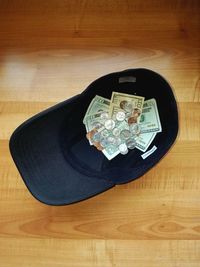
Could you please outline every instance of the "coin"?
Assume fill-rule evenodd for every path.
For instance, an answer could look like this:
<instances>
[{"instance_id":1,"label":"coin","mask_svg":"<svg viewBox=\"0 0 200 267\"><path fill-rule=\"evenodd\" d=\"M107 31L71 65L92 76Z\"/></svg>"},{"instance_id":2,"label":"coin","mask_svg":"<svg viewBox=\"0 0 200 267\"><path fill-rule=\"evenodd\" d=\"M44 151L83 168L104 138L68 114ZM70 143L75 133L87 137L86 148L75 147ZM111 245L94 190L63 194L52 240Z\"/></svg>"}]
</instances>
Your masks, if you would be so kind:
<instances>
[{"instance_id":1,"label":"coin","mask_svg":"<svg viewBox=\"0 0 200 267\"><path fill-rule=\"evenodd\" d=\"M95 127L93 130L89 131L86 135L86 137L91 143L92 145L92 141L91 141L93 136L97 131L97 130Z\"/></svg>"},{"instance_id":2,"label":"coin","mask_svg":"<svg viewBox=\"0 0 200 267\"><path fill-rule=\"evenodd\" d=\"M109 116L107 112L102 112L100 116L101 119L104 120L108 119Z\"/></svg>"},{"instance_id":3,"label":"coin","mask_svg":"<svg viewBox=\"0 0 200 267\"><path fill-rule=\"evenodd\" d=\"M107 130L112 130L115 126L115 121L111 119L109 119L105 121L104 125Z\"/></svg>"},{"instance_id":4,"label":"coin","mask_svg":"<svg viewBox=\"0 0 200 267\"><path fill-rule=\"evenodd\" d=\"M104 137L108 137L109 135L109 131L106 129L105 129L101 131L101 136Z\"/></svg>"},{"instance_id":5,"label":"coin","mask_svg":"<svg viewBox=\"0 0 200 267\"><path fill-rule=\"evenodd\" d=\"M128 121L128 125L129 124L137 123L137 118L133 117L129 117Z\"/></svg>"},{"instance_id":6,"label":"coin","mask_svg":"<svg viewBox=\"0 0 200 267\"><path fill-rule=\"evenodd\" d=\"M100 152L101 151L103 150L103 147L100 145L98 145L97 148Z\"/></svg>"},{"instance_id":7,"label":"coin","mask_svg":"<svg viewBox=\"0 0 200 267\"><path fill-rule=\"evenodd\" d=\"M110 144L109 145L106 149L109 154L113 154L114 152L115 150L116 152L116 147L114 145Z\"/></svg>"},{"instance_id":8,"label":"coin","mask_svg":"<svg viewBox=\"0 0 200 267\"><path fill-rule=\"evenodd\" d=\"M126 144L129 149L134 149L136 145L136 140L133 138L129 138L131 139L126 140Z\"/></svg>"},{"instance_id":9,"label":"coin","mask_svg":"<svg viewBox=\"0 0 200 267\"><path fill-rule=\"evenodd\" d=\"M116 120L119 121L123 121L125 118L125 113L122 111L118 111L116 114Z\"/></svg>"},{"instance_id":10,"label":"coin","mask_svg":"<svg viewBox=\"0 0 200 267\"><path fill-rule=\"evenodd\" d=\"M138 135L140 133L141 129L139 125L140 124L135 123L133 125L132 123L129 127L130 132L134 135Z\"/></svg>"},{"instance_id":11,"label":"coin","mask_svg":"<svg viewBox=\"0 0 200 267\"><path fill-rule=\"evenodd\" d=\"M117 146L119 146L122 142L121 138L120 137L116 137L115 140L114 144Z\"/></svg>"},{"instance_id":12,"label":"coin","mask_svg":"<svg viewBox=\"0 0 200 267\"><path fill-rule=\"evenodd\" d=\"M107 139L103 138L100 142L101 146L105 148L107 146L108 146L109 143L108 143Z\"/></svg>"},{"instance_id":13,"label":"coin","mask_svg":"<svg viewBox=\"0 0 200 267\"><path fill-rule=\"evenodd\" d=\"M101 136L99 132L97 132L93 134L92 138L91 138L93 142L99 142L101 138Z\"/></svg>"},{"instance_id":14,"label":"coin","mask_svg":"<svg viewBox=\"0 0 200 267\"><path fill-rule=\"evenodd\" d=\"M115 142L115 137L111 136L110 135L107 139L107 142L111 144L114 144Z\"/></svg>"},{"instance_id":15,"label":"coin","mask_svg":"<svg viewBox=\"0 0 200 267\"><path fill-rule=\"evenodd\" d=\"M120 153L124 155L128 153L128 149L126 144L122 143L124 144L120 144L119 147L119 149Z\"/></svg>"},{"instance_id":16,"label":"coin","mask_svg":"<svg viewBox=\"0 0 200 267\"><path fill-rule=\"evenodd\" d=\"M120 129L118 128L114 128L112 132L114 136L119 136L120 134Z\"/></svg>"},{"instance_id":17,"label":"coin","mask_svg":"<svg viewBox=\"0 0 200 267\"><path fill-rule=\"evenodd\" d=\"M132 116L135 117L139 117L141 114L141 110L137 108L134 108L133 113L132 111Z\"/></svg>"},{"instance_id":18,"label":"coin","mask_svg":"<svg viewBox=\"0 0 200 267\"><path fill-rule=\"evenodd\" d=\"M91 124L93 128L97 129L97 130L101 128L103 125L102 123L95 121L97 122L94 122Z\"/></svg>"},{"instance_id":19,"label":"coin","mask_svg":"<svg viewBox=\"0 0 200 267\"><path fill-rule=\"evenodd\" d=\"M104 150L103 149L103 148L99 142L95 142L94 144L96 148L100 151Z\"/></svg>"},{"instance_id":20,"label":"coin","mask_svg":"<svg viewBox=\"0 0 200 267\"><path fill-rule=\"evenodd\" d=\"M128 101L124 100L120 102L120 108L123 109L124 109L124 108L127 103L127 102Z\"/></svg>"},{"instance_id":21,"label":"coin","mask_svg":"<svg viewBox=\"0 0 200 267\"><path fill-rule=\"evenodd\" d=\"M119 152L123 155L124 155L128 153L128 148L126 151L122 152Z\"/></svg>"},{"instance_id":22,"label":"coin","mask_svg":"<svg viewBox=\"0 0 200 267\"><path fill-rule=\"evenodd\" d=\"M127 112L132 112L133 108L133 106L131 102L126 102L124 106L124 110Z\"/></svg>"},{"instance_id":23,"label":"coin","mask_svg":"<svg viewBox=\"0 0 200 267\"><path fill-rule=\"evenodd\" d=\"M125 115L126 119L127 118L131 117L132 113L133 112L126 112Z\"/></svg>"},{"instance_id":24,"label":"coin","mask_svg":"<svg viewBox=\"0 0 200 267\"><path fill-rule=\"evenodd\" d=\"M126 140L130 138L131 134L131 132L129 130L125 129L120 132L120 137L124 140Z\"/></svg>"}]
</instances>

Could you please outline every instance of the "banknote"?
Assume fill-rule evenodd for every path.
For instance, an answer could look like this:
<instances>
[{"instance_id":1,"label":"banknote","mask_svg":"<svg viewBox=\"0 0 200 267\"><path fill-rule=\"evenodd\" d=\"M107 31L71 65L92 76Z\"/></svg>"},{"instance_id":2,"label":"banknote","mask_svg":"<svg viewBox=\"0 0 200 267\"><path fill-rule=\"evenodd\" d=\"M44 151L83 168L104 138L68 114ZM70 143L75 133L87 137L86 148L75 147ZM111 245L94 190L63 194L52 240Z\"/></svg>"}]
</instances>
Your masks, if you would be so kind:
<instances>
[{"instance_id":1,"label":"banknote","mask_svg":"<svg viewBox=\"0 0 200 267\"><path fill-rule=\"evenodd\" d=\"M119 92L112 92L110 109L109 110L109 115L111 116L113 113L113 108L115 108L115 106L119 106L119 107L127 112L131 112L130 113L135 109L138 109L141 115L144 101L144 97L140 96L133 95L121 93ZM139 120L139 115L138 118Z\"/></svg>"},{"instance_id":2,"label":"banknote","mask_svg":"<svg viewBox=\"0 0 200 267\"><path fill-rule=\"evenodd\" d=\"M141 133L158 132L162 132L162 128L161 125L158 111L156 101L153 97L152 99L147 100L144 102L142 114L140 118L140 122L139 122L141 129Z\"/></svg>"},{"instance_id":3,"label":"banknote","mask_svg":"<svg viewBox=\"0 0 200 267\"><path fill-rule=\"evenodd\" d=\"M139 135L136 140L136 148L144 152L146 151L154 139L156 135L156 133L149 132L151 133L144 133Z\"/></svg>"},{"instance_id":4,"label":"banknote","mask_svg":"<svg viewBox=\"0 0 200 267\"><path fill-rule=\"evenodd\" d=\"M110 100L100 96L96 95L92 100L88 108L84 117L83 121L84 125L87 117L87 116L109 110L110 102Z\"/></svg>"},{"instance_id":5,"label":"banknote","mask_svg":"<svg viewBox=\"0 0 200 267\"><path fill-rule=\"evenodd\" d=\"M109 109L109 116L114 119L115 119L115 117L116 113L120 111L125 111L119 107L121 106L119 106L115 104L111 103Z\"/></svg>"},{"instance_id":6,"label":"banknote","mask_svg":"<svg viewBox=\"0 0 200 267\"><path fill-rule=\"evenodd\" d=\"M104 119L101 118L101 114L100 112L92 115L88 115L85 119L85 123L86 131L88 132L94 129L95 127L97 130L105 128L104 127Z\"/></svg>"},{"instance_id":7,"label":"banknote","mask_svg":"<svg viewBox=\"0 0 200 267\"><path fill-rule=\"evenodd\" d=\"M95 113L97 114L89 115L85 118L85 126L87 133L93 130L94 128L98 130L99 131L103 129L104 127L103 122L104 124L104 120L101 117L101 113ZM93 144L90 139L89 141L90 145L94 145Z\"/></svg>"},{"instance_id":8,"label":"banknote","mask_svg":"<svg viewBox=\"0 0 200 267\"><path fill-rule=\"evenodd\" d=\"M110 145L106 147L106 148L102 150L103 154L106 156L108 160L110 160L117 156L119 153L120 155L120 152L117 146L110 144Z\"/></svg>"}]
</instances>

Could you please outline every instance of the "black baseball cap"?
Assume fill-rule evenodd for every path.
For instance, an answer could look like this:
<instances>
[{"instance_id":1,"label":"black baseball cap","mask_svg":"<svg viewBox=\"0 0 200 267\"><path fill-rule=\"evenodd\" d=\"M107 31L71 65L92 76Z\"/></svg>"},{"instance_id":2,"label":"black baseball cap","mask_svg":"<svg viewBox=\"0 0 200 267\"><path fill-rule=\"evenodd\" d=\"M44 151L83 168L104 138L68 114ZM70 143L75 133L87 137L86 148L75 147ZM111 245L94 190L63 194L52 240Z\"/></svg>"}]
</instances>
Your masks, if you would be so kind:
<instances>
[{"instance_id":1,"label":"black baseball cap","mask_svg":"<svg viewBox=\"0 0 200 267\"><path fill-rule=\"evenodd\" d=\"M10 150L14 161L27 187L34 197L45 204L52 205L64 205L73 203L90 198L111 188L117 185L129 182L143 175L158 162L167 152L174 142L176 138L178 130L178 119L177 104L170 85L162 76L155 72L147 69L130 69L109 74L97 79L88 86L82 93L72 97L37 114L23 123L15 130L10 139ZM94 146L90 146L86 137L85 125L82 122L88 106L96 94L110 99L113 90L129 94L134 94L145 97L145 100L155 98L157 103L162 127L162 132L156 135L149 149L156 147L156 150L149 156L145 158L141 156L143 152L137 149L130 150L128 154L124 155L119 155L110 161L99 151Z\"/></svg>"}]
</instances>

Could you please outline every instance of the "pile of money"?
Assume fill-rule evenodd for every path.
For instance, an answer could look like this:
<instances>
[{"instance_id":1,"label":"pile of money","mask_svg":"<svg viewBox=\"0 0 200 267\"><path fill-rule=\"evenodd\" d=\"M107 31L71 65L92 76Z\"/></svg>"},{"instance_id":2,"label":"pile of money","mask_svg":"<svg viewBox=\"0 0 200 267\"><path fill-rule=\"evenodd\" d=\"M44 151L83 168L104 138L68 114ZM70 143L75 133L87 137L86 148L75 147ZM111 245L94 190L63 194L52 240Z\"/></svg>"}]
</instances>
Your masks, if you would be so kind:
<instances>
[{"instance_id":1,"label":"pile of money","mask_svg":"<svg viewBox=\"0 0 200 267\"><path fill-rule=\"evenodd\" d=\"M145 98L141 96L126 94L118 92L112 92L111 100L97 95L93 98L88 108L83 120L87 132L86 136L89 141L90 145L93 145L100 151L110 160L120 154L125 155L131 150L136 148L144 152L146 151L154 139L157 133L162 131L156 100L153 98L145 101Z\"/></svg>"}]
</instances>

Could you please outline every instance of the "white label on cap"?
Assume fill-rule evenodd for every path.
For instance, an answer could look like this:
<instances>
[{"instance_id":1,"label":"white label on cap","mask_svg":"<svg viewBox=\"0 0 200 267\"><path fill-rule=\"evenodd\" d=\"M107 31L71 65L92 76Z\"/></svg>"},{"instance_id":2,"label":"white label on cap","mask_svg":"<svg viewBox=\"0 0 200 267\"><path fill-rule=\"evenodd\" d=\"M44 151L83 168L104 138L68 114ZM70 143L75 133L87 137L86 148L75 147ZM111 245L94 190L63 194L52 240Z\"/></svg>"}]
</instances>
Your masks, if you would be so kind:
<instances>
[{"instance_id":1,"label":"white label on cap","mask_svg":"<svg viewBox=\"0 0 200 267\"><path fill-rule=\"evenodd\" d=\"M141 155L142 158L145 159L153 153L154 153L155 150L157 150L157 147L154 145L150 150Z\"/></svg>"}]
</instances>

